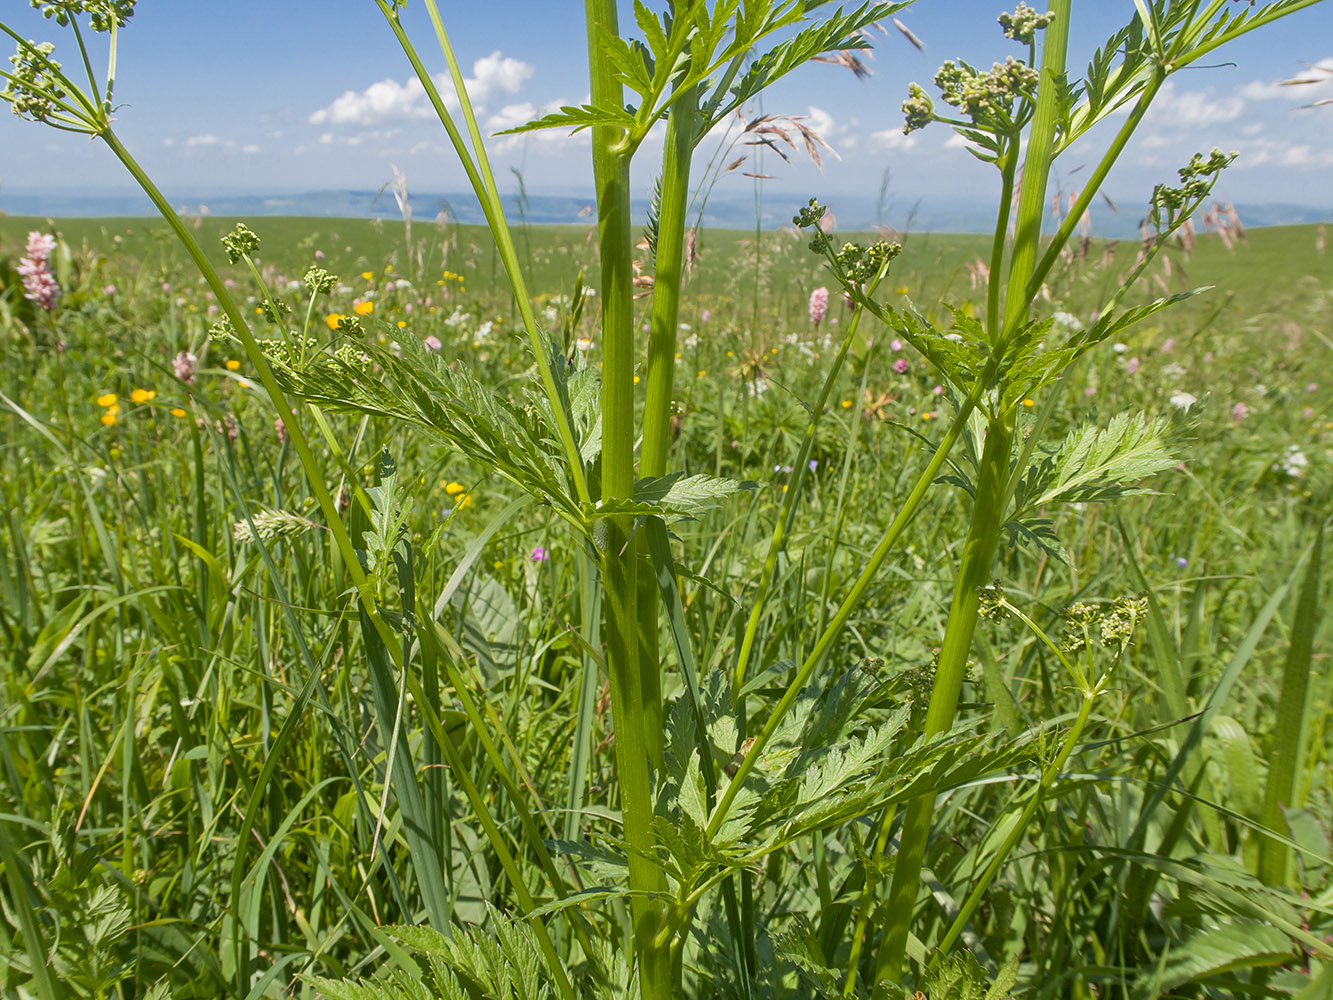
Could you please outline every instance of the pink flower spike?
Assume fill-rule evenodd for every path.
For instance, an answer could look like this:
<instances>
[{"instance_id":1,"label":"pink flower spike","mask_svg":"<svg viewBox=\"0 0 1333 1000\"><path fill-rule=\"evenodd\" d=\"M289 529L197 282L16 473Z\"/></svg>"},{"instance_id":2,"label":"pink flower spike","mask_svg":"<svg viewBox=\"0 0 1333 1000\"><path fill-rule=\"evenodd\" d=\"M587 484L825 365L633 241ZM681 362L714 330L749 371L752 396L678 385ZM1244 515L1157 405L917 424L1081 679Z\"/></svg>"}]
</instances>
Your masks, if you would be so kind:
<instances>
[{"instance_id":1,"label":"pink flower spike","mask_svg":"<svg viewBox=\"0 0 1333 1000\"><path fill-rule=\"evenodd\" d=\"M442 348L442 344L440 340L433 335L428 335L424 340L424 345L427 350L433 352L439 352Z\"/></svg>"},{"instance_id":2,"label":"pink flower spike","mask_svg":"<svg viewBox=\"0 0 1333 1000\"><path fill-rule=\"evenodd\" d=\"M903 348L903 342L896 338L891 341L890 346L891 350L895 351L901 351Z\"/></svg>"},{"instance_id":3,"label":"pink flower spike","mask_svg":"<svg viewBox=\"0 0 1333 1000\"><path fill-rule=\"evenodd\" d=\"M1249 407L1243 402L1238 402L1233 407L1231 411L1234 423L1238 424L1249 416Z\"/></svg>"},{"instance_id":4,"label":"pink flower spike","mask_svg":"<svg viewBox=\"0 0 1333 1000\"><path fill-rule=\"evenodd\" d=\"M1126 365L1126 370L1129 375L1133 375L1138 371L1140 362L1136 356L1129 359Z\"/></svg>"},{"instance_id":5,"label":"pink flower spike","mask_svg":"<svg viewBox=\"0 0 1333 1000\"><path fill-rule=\"evenodd\" d=\"M817 326L821 323L827 314L828 302L828 288L821 286L812 291L809 300L808 310L811 321Z\"/></svg>"},{"instance_id":6,"label":"pink flower spike","mask_svg":"<svg viewBox=\"0 0 1333 1000\"><path fill-rule=\"evenodd\" d=\"M905 374L909 371L911 366L909 361L905 358L900 358L894 361L893 366L894 371L899 374Z\"/></svg>"},{"instance_id":7,"label":"pink flower spike","mask_svg":"<svg viewBox=\"0 0 1333 1000\"><path fill-rule=\"evenodd\" d=\"M24 288L24 297L48 311L53 309L61 291L50 268L49 258L56 246L56 236L35 231L28 234L25 256L20 259L16 269Z\"/></svg>"}]
</instances>

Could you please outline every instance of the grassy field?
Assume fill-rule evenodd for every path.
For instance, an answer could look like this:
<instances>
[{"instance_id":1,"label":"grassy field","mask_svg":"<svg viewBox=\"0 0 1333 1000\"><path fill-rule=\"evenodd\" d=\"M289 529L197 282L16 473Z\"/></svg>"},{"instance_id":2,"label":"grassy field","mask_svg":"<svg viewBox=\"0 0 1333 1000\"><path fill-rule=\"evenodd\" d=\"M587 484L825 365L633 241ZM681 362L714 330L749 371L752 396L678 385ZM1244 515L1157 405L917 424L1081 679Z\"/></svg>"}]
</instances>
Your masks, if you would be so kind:
<instances>
[{"instance_id":1,"label":"grassy field","mask_svg":"<svg viewBox=\"0 0 1333 1000\"><path fill-rule=\"evenodd\" d=\"M147 220L0 220L0 259L14 264L30 229L59 232L62 298L49 314L25 302L10 270L0 270L0 994L10 997L329 997L310 978L363 976L411 960L385 928L422 922L433 891L457 921L502 928L523 894L552 903L548 863L582 889L617 884L618 804L612 786L605 674L600 671L599 598L583 548L548 506L453 449L439 436L388 419L332 412L300 421L312 436L329 485L365 547L380 529L353 495L390 486L414 551L407 583L379 581L385 608L430 613L399 707L382 699L345 567L287 436L237 346L209 335L214 303L161 225ZM926 864L938 887L916 931L922 941L938 940L962 902L943 886L967 887L1014 828L1023 834L967 926L968 969L996 971L1018 955L1014 973L1025 996L1217 997L1297 994L1329 968L1333 741L1327 576L1317 558L1333 495L1333 255L1317 252L1313 227L1256 230L1231 248L1205 234L1157 262L1132 293L1134 302L1201 286L1215 287L1146 319L1080 360L1066 379L1022 402L1018 435L1044 420L1047 436L1123 415L1160 417L1176 464L1106 503L1062 507L1046 541L1013 526L995 566L1009 600L1052 635L1073 603L1146 595L1146 610L1054 792L1025 827L1015 825L1041 762L1080 709L1054 650L1014 619L982 623L962 701L966 731L992 748L1028 739L943 797ZM686 472L705 472L757 485L689 519L674 522L680 619L694 638L693 661L706 688L726 676L829 356L852 312L804 241L784 233L703 232L697 269L685 287L672 460ZM750 702L757 718L810 647L902 502L957 404L922 358L869 323L818 427L809 476L774 578ZM342 219L256 221L262 272L298 326L308 314L300 274L314 260L341 278L309 321L319 341L332 339L328 315L360 315L368 346L433 340L498 396L534 408L531 359L484 231ZM871 584L810 698L855 699L869 726L901 715L907 753L928 687L961 552L980 437L968 438L931 489L929 511ZM876 829L866 818L801 832L741 879L763 926L755 931L766 996L825 994L812 955L840 969ZM517 233L541 321L570 356L599 362L593 307L579 310L577 278L595 286L595 244L584 227L531 228ZM987 240L915 233L879 296L945 320L949 301L966 312L981 306L968 271ZM1038 308L1070 329L1133 262L1138 244L1094 242L1050 282ZM741 994L722 957L733 954L719 888L701 904L683 959L694 996ZM604 942L625 934L625 906L553 908L556 946L573 968L605 960ZM1278 838L1286 852L1272 879L1267 792L1280 765L1293 771ZM423 800L411 809L386 791L394 747L406 748ZM668 667L667 697L682 713L686 676L665 623L658 643ZM425 823L443 886L429 885L411 840ZM196 232L211 255L235 220L201 219ZM260 292L238 268L223 269L261 316ZM813 323L811 292L835 287L827 318ZM508 844L521 867L518 880L486 845ZM438 727L460 747L460 759L445 759Z\"/></svg>"}]
</instances>

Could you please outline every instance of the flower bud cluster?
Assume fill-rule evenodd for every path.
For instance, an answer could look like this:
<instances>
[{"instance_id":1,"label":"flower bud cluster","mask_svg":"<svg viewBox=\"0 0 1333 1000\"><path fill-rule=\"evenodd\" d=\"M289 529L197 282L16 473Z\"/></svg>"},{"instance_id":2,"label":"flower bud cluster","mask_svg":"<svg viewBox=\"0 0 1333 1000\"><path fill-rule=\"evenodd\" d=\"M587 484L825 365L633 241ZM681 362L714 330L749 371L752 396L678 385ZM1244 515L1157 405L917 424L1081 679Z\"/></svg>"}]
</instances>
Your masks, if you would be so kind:
<instances>
[{"instance_id":1,"label":"flower bud cluster","mask_svg":"<svg viewBox=\"0 0 1333 1000\"><path fill-rule=\"evenodd\" d=\"M983 617L996 622L1003 620L1008 613L1005 607L1005 597L1000 584L1000 580L996 580L991 586L984 586L977 588L977 592L979 600L979 614Z\"/></svg>"},{"instance_id":2,"label":"flower bud cluster","mask_svg":"<svg viewBox=\"0 0 1333 1000\"><path fill-rule=\"evenodd\" d=\"M914 82L909 85L909 97L903 103L901 107L905 117L904 134L909 134L924 127L934 120L934 107L933 103L922 87Z\"/></svg>"},{"instance_id":3,"label":"flower bud cluster","mask_svg":"<svg viewBox=\"0 0 1333 1000\"><path fill-rule=\"evenodd\" d=\"M238 341L238 336L228 317L223 316L208 327L209 338L222 343Z\"/></svg>"},{"instance_id":4,"label":"flower bud cluster","mask_svg":"<svg viewBox=\"0 0 1333 1000\"><path fill-rule=\"evenodd\" d=\"M14 114L37 121L45 121L56 110L54 102L66 97L67 93L59 84L60 63L49 58L55 47L49 42L36 43L29 41L26 45L20 44L17 52L9 58L14 69L4 90L0 92L0 98L10 103Z\"/></svg>"},{"instance_id":5,"label":"flower bud cluster","mask_svg":"<svg viewBox=\"0 0 1333 1000\"><path fill-rule=\"evenodd\" d=\"M1147 597L1117 597L1108 612L1102 613L1093 605L1080 601L1065 609L1064 614L1067 626L1062 645L1066 653L1077 653L1086 648L1088 638L1095 629L1100 632L1101 645L1118 653L1131 641L1138 622L1147 614Z\"/></svg>"},{"instance_id":6,"label":"flower bud cluster","mask_svg":"<svg viewBox=\"0 0 1333 1000\"><path fill-rule=\"evenodd\" d=\"M875 277L888 263L898 256L902 249L901 244L879 241L866 247L852 242L844 243L835 254L835 259L845 275L855 284L865 284Z\"/></svg>"},{"instance_id":7,"label":"flower bud cluster","mask_svg":"<svg viewBox=\"0 0 1333 1000\"><path fill-rule=\"evenodd\" d=\"M1004 31L1005 36L1016 41L1029 44L1033 41L1036 31L1047 27L1055 17L1052 13L1041 14L1021 1L1012 14L1003 12L997 19Z\"/></svg>"},{"instance_id":8,"label":"flower bud cluster","mask_svg":"<svg viewBox=\"0 0 1333 1000\"><path fill-rule=\"evenodd\" d=\"M1196 153L1188 164L1178 170L1181 182L1179 188L1161 184L1155 187L1150 200L1151 208L1151 221L1160 227L1164 211L1169 224L1189 205L1201 201L1209 193L1219 173L1233 162L1238 154L1234 152L1228 155L1215 147L1206 157L1201 153Z\"/></svg>"},{"instance_id":9,"label":"flower bud cluster","mask_svg":"<svg viewBox=\"0 0 1333 1000\"><path fill-rule=\"evenodd\" d=\"M963 62L946 61L936 76L935 81L945 102L964 111L977 122L991 122L1008 116L1016 97L1034 97L1039 77L1037 70L1012 57L1007 57L1004 63L994 63L990 72L982 73Z\"/></svg>"},{"instance_id":10,"label":"flower bud cluster","mask_svg":"<svg viewBox=\"0 0 1333 1000\"><path fill-rule=\"evenodd\" d=\"M303 281L307 289L314 294L328 294L337 284L338 278L324 269L312 264L303 276Z\"/></svg>"},{"instance_id":11,"label":"flower bud cluster","mask_svg":"<svg viewBox=\"0 0 1333 1000\"><path fill-rule=\"evenodd\" d=\"M64 28L79 15L88 14L91 29L95 32L105 32L110 30L113 24L117 27L123 26L132 18L137 0L30 0L30 6L40 12L47 19L53 19Z\"/></svg>"},{"instance_id":12,"label":"flower bud cluster","mask_svg":"<svg viewBox=\"0 0 1333 1000\"><path fill-rule=\"evenodd\" d=\"M279 324L285 316L291 313L291 307L283 301L265 298L261 306L265 317L270 323Z\"/></svg>"},{"instance_id":13,"label":"flower bud cluster","mask_svg":"<svg viewBox=\"0 0 1333 1000\"><path fill-rule=\"evenodd\" d=\"M793 224L800 228L809 228L816 225L824 216L826 209L818 203L817 199L812 197L808 202L808 206L801 208L793 218Z\"/></svg>"},{"instance_id":14,"label":"flower bud cluster","mask_svg":"<svg viewBox=\"0 0 1333 1000\"><path fill-rule=\"evenodd\" d=\"M260 244L259 237L243 223L237 223L235 229L229 234L223 237L221 241L230 262L234 264L239 262L244 256L252 256Z\"/></svg>"}]
</instances>

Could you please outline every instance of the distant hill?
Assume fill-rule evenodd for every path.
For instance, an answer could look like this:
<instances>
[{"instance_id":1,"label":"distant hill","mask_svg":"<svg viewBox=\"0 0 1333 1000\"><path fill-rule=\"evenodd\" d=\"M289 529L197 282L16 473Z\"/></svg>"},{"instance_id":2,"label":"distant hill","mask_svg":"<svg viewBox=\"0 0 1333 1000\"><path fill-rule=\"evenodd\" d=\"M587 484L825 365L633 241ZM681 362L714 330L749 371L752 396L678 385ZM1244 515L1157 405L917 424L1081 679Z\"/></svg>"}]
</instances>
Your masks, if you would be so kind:
<instances>
[{"instance_id":1,"label":"distant hill","mask_svg":"<svg viewBox=\"0 0 1333 1000\"><path fill-rule=\"evenodd\" d=\"M205 211L220 216L288 216L342 218L399 218L393 196L370 190L332 190L275 194L236 194L175 196L176 204L190 213ZM985 233L993 223L993 205L981 199L925 199L915 202L896 201L882 205L872 197L856 195L825 195L842 230L864 230L883 223L901 231L968 233ZM155 214L146 196L131 190L81 191L57 189L11 193L0 189L0 211L13 215L86 218L148 216ZM591 192L566 194L531 194L521 201L515 194L506 196L506 207L511 223L566 224L596 219ZM1281 203L1236 205L1243 224L1252 227L1333 222L1333 208ZM471 193L412 192L411 201L415 221L429 223L443 210L463 224L479 224L484 221L479 205ZM752 229L757 223L752 195L714 194L699 221L709 228ZM1131 238L1138 235L1141 207L1123 208L1116 213L1103 201L1091 209L1092 235L1109 238ZM759 222L767 230L786 224L810 193L767 190L763 199ZM636 221L645 220L649 207L648 199L635 199L632 206Z\"/></svg>"}]
</instances>

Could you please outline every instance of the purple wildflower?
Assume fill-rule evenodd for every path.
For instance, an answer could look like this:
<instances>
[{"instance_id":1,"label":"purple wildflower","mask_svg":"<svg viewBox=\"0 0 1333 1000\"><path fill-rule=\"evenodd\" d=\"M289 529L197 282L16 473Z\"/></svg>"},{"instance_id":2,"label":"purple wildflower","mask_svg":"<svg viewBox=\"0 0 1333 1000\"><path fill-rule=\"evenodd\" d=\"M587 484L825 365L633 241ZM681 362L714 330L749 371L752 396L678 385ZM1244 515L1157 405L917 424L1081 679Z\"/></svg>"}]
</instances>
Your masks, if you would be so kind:
<instances>
[{"instance_id":1,"label":"purple wildflower","mask_svg":"<svg viewBox=\"0 0 1333 1000\"><path fill-rule=\"evenodd\" d=\"M1140 362L1137 356L1130 358L1126 364L1126 370L1128 375L1133 375L1138 371Z\"/></svg>"},{"instance_id":2,"label":"purple wildflower","mask_svg":"<svg viewBox=\"0 0 1333 1000\"><path fill-rule=\"evenodd\" d=\"M550 557L549 551L545 548L541 546L536 546L532 551L530 557L533 562L539 563L548 561Z\"/></svg>"},{"instance_id":3,"label":"purple wildflower","mask_svg":"<svg viewBox=\"0 0 1333 1000\"><path fill-rule=\"evenodd\" d=\"M817 326L821 323L827 314L828 302L828 288L821 286L811 292L808 309L811 321Z\"/></svg>"},{"instance_id":4,"label":"purple wildflower","mask_svg":"<svg viewBox=\"0 0 1333 1000\"><path fill-rule=\"evenodd\" d=\"M435 352L442 350L442 344L440 340L433 335L428 335L424 340L424 346L428 351Z\"/></svg>"},{"instance_id":5,"label":"purple wildflower","mask_svg":"<svg viewBox=\"0 0 1333 1000\"><path fill-rule=\"evenodd\" d=\"M61 292L50 269L49 258L56 245L56 236L33 231L28 236L25 255L16 266L25 290L25 297L48 311L52 310Z\"/></svg>"},{"instance_id":6,"label":"purple wildflower","mask_svg":"<svg viewBox=\"0 0 1333 1000\"><path fill-rule=\"evenodd\" d=\"M1249 407L1243 402L1238 402L1232 408L1231 413L1234 423L1238 424L1249 416Z\"/></svg>"},{"instance_id":7,"label":"purple wildflower","mask_svg":"<svg viewBox=\"0 0 1333 1000\"><path fill-rule=\"evenodd\" d=\"M893 370L899 374L905 374L909 371L911 366L909 361L905 358L899 358L893 362Z\"/></svg>"}]
</instances>

